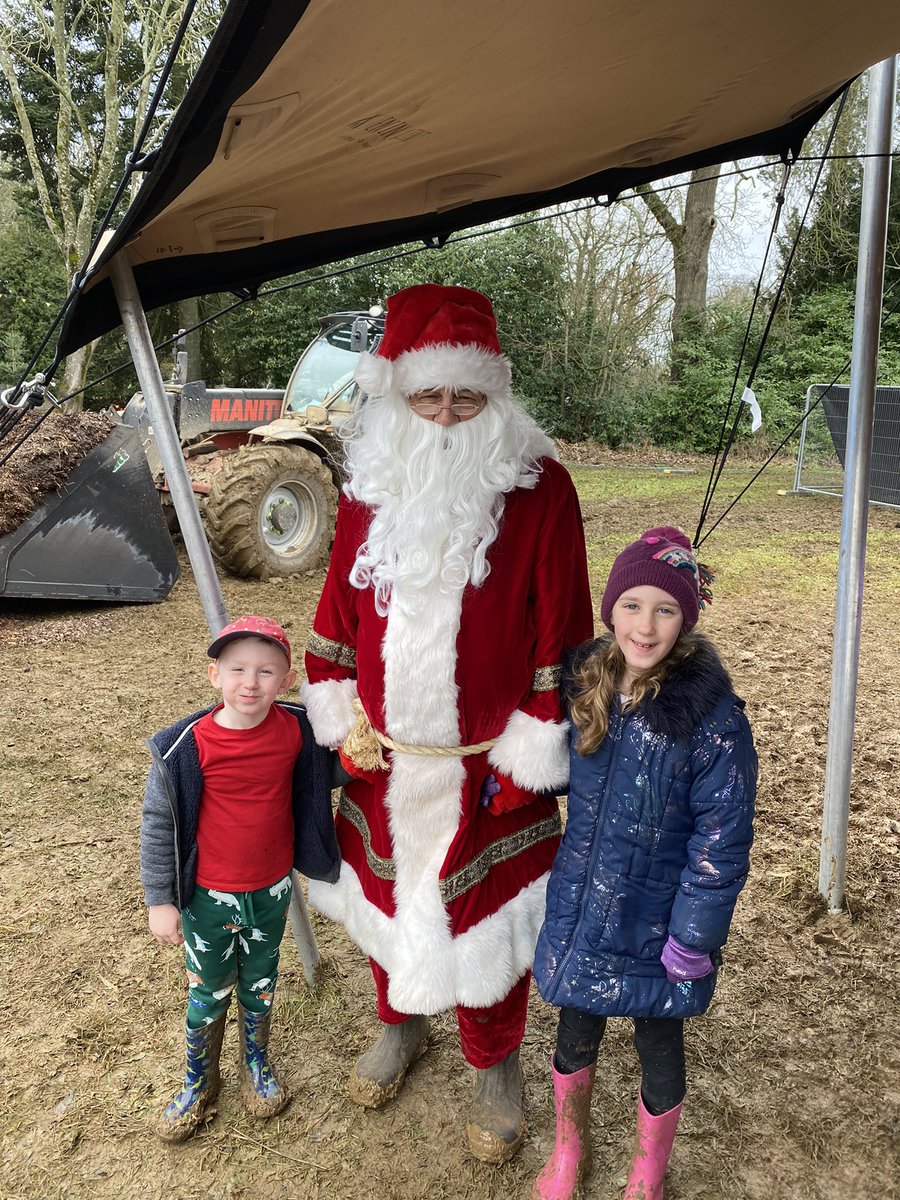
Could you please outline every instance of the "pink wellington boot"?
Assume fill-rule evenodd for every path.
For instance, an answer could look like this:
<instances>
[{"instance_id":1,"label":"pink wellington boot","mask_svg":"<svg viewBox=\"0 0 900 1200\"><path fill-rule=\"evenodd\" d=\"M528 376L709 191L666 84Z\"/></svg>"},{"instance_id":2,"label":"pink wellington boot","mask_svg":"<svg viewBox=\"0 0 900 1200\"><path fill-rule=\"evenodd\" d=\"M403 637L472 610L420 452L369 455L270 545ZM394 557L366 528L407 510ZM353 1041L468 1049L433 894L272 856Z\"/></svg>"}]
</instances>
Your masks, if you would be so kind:
<instances>
[{"instance_id":1,"label":"pink wellington boot","mask_svg":"<svg viewBox=\"0 0 900 1200\"><path fill-rule=\"evenodd\" d=\"M556 1118L556 1143L550 1157L536 1179L532 1192L532 1200L580 1200L583 1182L591 1168L590 1107L596 1062L572 1074L562 1074L557 1071L553 1056L551 1058Z\"/></svg>"},{"instance_id":2,"label":"pink wellington boot","mask_svg":"<svg viewBox=\"0 0 900 1200\"><path fill-rule=\"evenodd\" d=\"M664 1200L664 1178L672 1149L683 1103L657 1116L650 1115L640 1095L639 1097L635 1146L627 1185L622 1200Z\"/></svg>"}]
</instances>

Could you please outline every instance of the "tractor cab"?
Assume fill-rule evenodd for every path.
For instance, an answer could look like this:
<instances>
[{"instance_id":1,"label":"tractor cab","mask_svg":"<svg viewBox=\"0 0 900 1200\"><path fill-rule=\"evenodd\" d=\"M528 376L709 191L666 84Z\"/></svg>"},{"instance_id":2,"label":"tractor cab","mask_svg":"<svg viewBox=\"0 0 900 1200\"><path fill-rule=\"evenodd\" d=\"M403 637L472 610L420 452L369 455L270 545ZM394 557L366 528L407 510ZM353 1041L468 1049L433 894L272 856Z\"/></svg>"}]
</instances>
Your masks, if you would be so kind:
<instances>
[{"instance_id":1,"label":"tractor cab","mask_svg":"<svg viewBox=\"0 0 900 1200\"><path fill-rule=\"evenodd\" d=\"M320 318L320 332L307 348L295 366L287 385L282 416L295 422L300 416L308 427L331 426L337 428L353 414L360 398L360 390L354 379L354 372L359 354L376 349L384 330L384 311L377 305L366 313L356 312L336 313Z\"/></svg>"}]
</instances>

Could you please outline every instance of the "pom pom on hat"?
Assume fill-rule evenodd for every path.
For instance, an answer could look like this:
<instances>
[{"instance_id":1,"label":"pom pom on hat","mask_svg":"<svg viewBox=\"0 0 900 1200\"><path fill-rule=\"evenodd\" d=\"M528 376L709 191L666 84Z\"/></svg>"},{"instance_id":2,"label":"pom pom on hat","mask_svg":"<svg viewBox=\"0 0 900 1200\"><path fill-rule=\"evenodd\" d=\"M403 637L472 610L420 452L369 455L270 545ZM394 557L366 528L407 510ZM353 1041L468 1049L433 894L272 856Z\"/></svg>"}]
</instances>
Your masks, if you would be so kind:
<instances>
[{"instance_id":1,"label":"pom pom on hat","mask_svg":"<svg viewBox=\"0 0 900 1200\"><path fill-rule=\"evenodd\" d=\"M384 335L375 354L362 354L355 370L355 379L367 394L380 396L394 390L406 395L431 387L471 388L489 396L509 390L511 373L508 360L503 356L491 301L481 293L465 287L422 284L406 288L388 298Z\"/></svg>"},{"instance_id":2,"label":"pom pom on hat","mask_svg":"<svg viewBox=\"0 0 900 1200\"><path fill-rule=\"evenodd\" d=\"M601 616L604 623L611 628L613 607L622 593L631 588L647 585L657 587L671 595L682 609L684 630L688 631L696 625L700 610L712 602L710 586L714 578L708 568L697 562L688 536L679 528L664 526L645 531L638 540L629 544L617 557L610 572L601 604Z\"/></svg>"}]
</instances>

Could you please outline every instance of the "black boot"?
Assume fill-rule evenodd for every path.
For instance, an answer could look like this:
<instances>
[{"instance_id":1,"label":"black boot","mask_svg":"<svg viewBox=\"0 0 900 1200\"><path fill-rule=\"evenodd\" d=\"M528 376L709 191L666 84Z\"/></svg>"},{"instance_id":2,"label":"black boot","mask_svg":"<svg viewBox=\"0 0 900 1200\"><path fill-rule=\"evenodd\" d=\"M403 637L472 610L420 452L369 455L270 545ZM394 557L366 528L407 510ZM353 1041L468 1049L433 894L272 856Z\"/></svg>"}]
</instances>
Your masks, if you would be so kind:
<instances>
[{"instance_id":1,"label":"black boot","mask_svg":"<svg viewBox=\"0 0 900 1200\"><path fill-rule=\"evenodd\" d=\"M427 1050L429 1026L428 1017L418 1015L396 1024L384 1024L381 1034L372 1046L358 1061L354 1067L348 1088L351 1099L360 1106L376 1109L381 1107L397 1094L403 1083L409 1066Z\"/></svg>"},{"instance_id":2,"label":"black boot","mask_svg":"<svg viewBox=\"0 0 900 1200\"><path fill-rule=\"evenodd\" d=\"M192 1136L204 1119L214 1111L213 1104L218 1094L220 1081L219 1062L226 1018L224 1014L210 1024L197 1029L186 1028L186 1068L184 1085L156 1121L156 1132L164 1141L181 1142Z\"/></svg>"},{"instance_id":3,"label":"black boot","mask_svg":"<svg viewBox=\"0 0 900 1200\"><path fill-rule=\"evenodd\" d=\"M476 1071L476 1084L472 1107L467 1123L467 1132L470 1151L476 1158L487 1163L500 1164L507 1162L521 1146L526 1131L523 1109L523 1079L517 1049L493 1067Z\"/></svg>"}]
</instances>

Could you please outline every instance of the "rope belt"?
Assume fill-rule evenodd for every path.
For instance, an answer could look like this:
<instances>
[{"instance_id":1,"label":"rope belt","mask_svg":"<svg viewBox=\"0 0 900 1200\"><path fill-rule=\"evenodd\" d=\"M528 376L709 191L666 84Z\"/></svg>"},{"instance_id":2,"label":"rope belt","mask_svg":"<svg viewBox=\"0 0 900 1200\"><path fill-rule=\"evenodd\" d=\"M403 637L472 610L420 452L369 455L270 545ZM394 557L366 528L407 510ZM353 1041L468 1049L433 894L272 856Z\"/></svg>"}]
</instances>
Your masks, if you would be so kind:
<instances>
[{"instance_id":1,"label":"rope belt","mask_svg":"<svg viewBox=\"0 0 900 1200\"><path fill-rule=\"evenodd\" d=\"M345 755L360 769L368 771L389 769L382 752L382 747L398 752L411 755L446 757L464 757L485 752L495 744L498 739L494 738L475 744L463 746L433 746L409 744L395 741L372 725L360 700L356 697L352 703L357 716L357 721L344 740L342 748Z\"/></svg>"}]
</instances>

